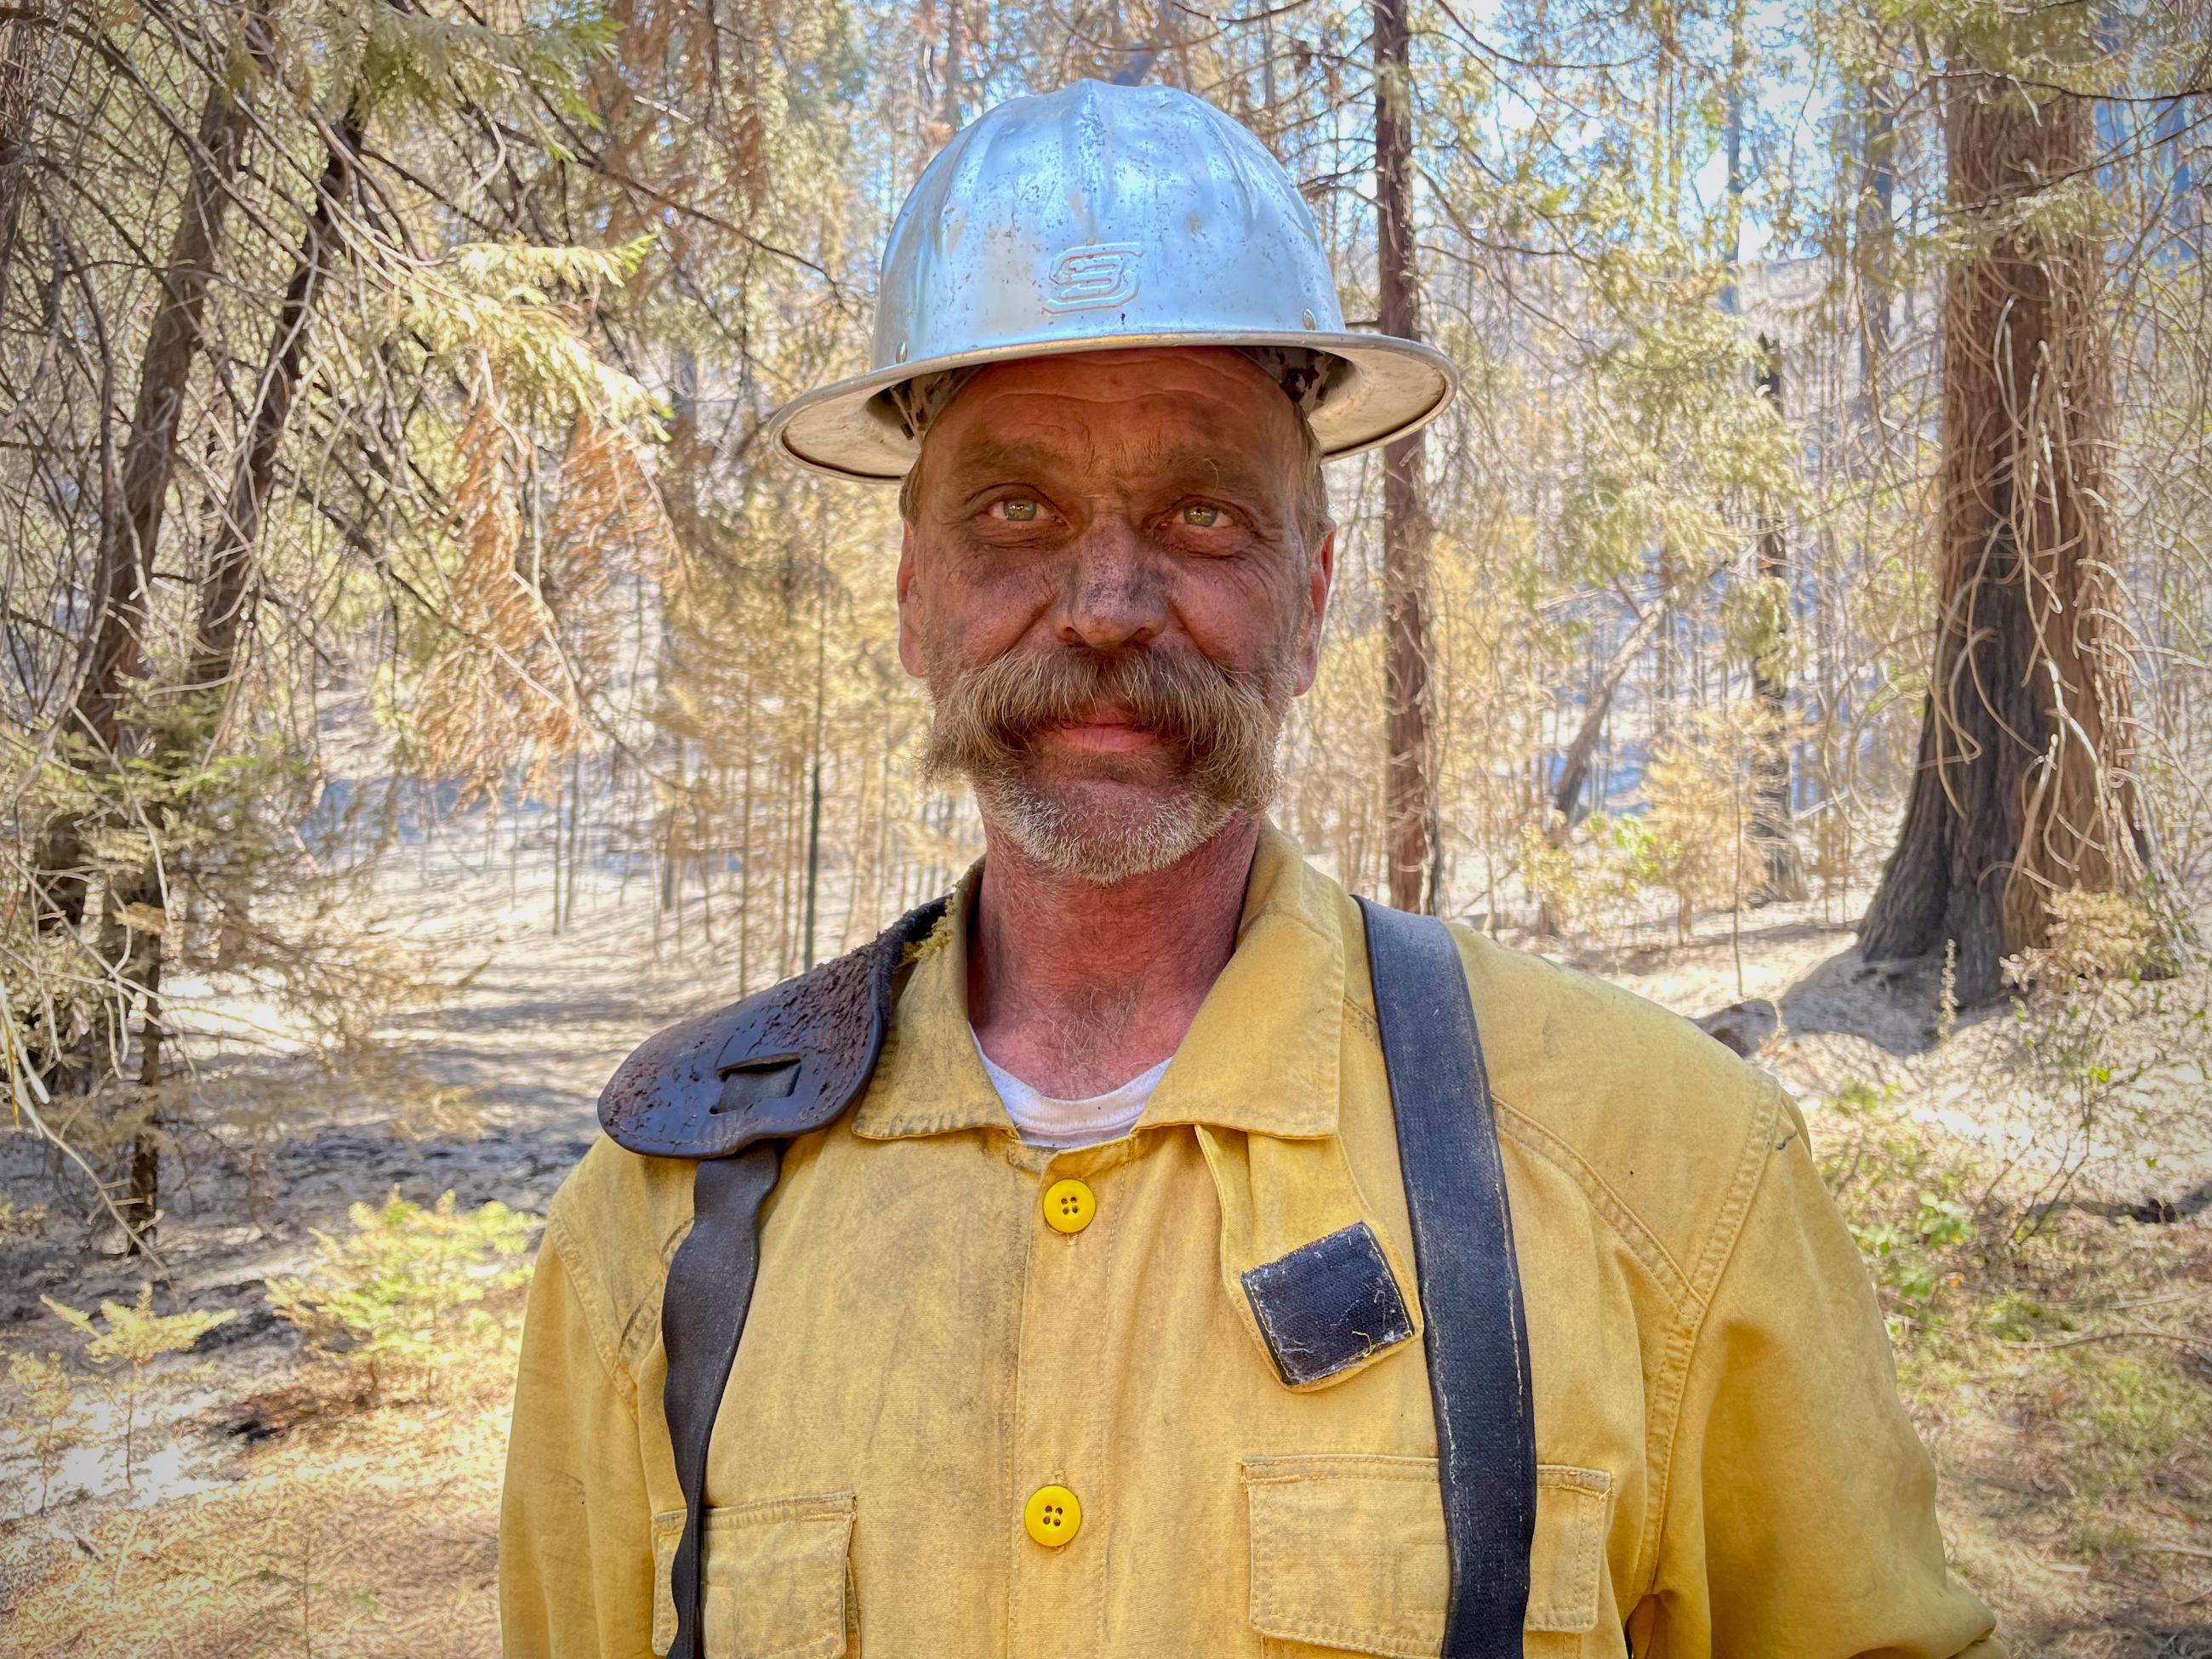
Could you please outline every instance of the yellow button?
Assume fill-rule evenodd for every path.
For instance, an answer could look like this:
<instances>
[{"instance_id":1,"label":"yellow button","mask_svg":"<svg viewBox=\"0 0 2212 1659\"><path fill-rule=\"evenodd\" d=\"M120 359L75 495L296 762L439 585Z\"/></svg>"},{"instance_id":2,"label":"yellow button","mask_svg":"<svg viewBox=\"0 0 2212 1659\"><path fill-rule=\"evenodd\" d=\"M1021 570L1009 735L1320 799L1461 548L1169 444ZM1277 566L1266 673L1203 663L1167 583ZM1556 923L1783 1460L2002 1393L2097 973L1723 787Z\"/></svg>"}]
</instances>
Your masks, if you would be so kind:
<instances>
[{"instance_id":1,"label":"yellow button","mask_svg":"<svg viewBox=\"0 0 2212 1659\"><path fill-rule=\"evenodd\" d=\"M1053 1184L1044 1194L1043 1206L1045 1218L1050 1225L1064 1234L1074 1234L1085 1229L1096 1215L1096 1196L1087 1184L1079 1180L1064 1179Z\"/></svg>"},{"instance_id":2,"label":"yellow button","mask_svg":"<svg viewBox=\"0 0 2212 1659\"><path fill-rule=\"evenodd\" d=\"M1039 1488L1028 1500L1024 1511L1024 1525L1029 1534L1036 1542L1052 1548L1065 1545L1075 1536L1081 1524L1081 1507L1074 1494L1063 1486L1051 1485Z\"/></svg>"}]
</instances>

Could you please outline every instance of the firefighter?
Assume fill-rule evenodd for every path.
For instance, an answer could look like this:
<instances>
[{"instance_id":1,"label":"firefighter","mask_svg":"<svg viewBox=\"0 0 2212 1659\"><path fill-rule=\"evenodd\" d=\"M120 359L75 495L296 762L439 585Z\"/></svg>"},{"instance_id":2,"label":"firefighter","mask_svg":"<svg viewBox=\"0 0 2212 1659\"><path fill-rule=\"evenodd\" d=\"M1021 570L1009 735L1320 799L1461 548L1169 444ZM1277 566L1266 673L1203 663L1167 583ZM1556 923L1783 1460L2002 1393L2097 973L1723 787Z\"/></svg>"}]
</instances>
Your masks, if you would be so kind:
<instances>
[{"instance_id":1,"label":"firefighter","mask_svg":"<svg viewBox=\"0 0 2212 1659\"><path fill-rule=\"evenodd\" d=\"M1464 929L1360 905L1268 820L1282 720L1313 681L1336 551L1320 465L1413 431L1453 395L1452 367L1426 346L1346 330L1314 220L1291 181L1249 132L1183 93L1088 83L999 106L956 137L922 176L890 232L871 368L781 410L773 443L806 466L901 485L898 652L933 696L932 764L973 784L988 850L955 890L849 959L651 1038L608 1085L599 1141L553 1201L527 1313L503 1504L500 1577L508 1654L737 1659L1140 1659L1144 1656L1997 1656L1990 1613L1947 1574L1931 1466L1903 1413L1870 1285L1783 1091L1679 1018Z\"/></svg>"}]
</instances>

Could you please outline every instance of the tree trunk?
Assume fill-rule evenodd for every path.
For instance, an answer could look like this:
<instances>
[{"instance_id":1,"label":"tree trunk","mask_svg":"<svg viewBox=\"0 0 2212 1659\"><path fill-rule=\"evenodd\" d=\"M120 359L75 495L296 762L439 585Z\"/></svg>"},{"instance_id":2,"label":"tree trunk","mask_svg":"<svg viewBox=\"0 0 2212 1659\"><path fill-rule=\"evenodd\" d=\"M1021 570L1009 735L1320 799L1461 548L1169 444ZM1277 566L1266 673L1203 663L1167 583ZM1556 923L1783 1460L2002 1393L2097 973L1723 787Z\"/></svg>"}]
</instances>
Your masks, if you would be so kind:
<instances>
[{"instance_id":1,"label":"tree trunk","mask_svg":"<svg viewBox=\"0 0 2212 1659\"><path fill-rule=\"evenodd\" d=\"M12 264L21 211L30 173L33 122L36 108L38 84L52 30L49 19L35 15L20 15L0 23L0 297L4 297Z\"/></svg>"},{"instance_id":2,"label":"tree trunk","mask_svg":"<svg viewBox=\"0 0 2212 1659\"><path fill-rule=\"evenodd\" d=\"M1762 877L1749 896L1753 905L1803 899L1806 889L1794 828L1791 793L1791 742L1787 732L1788 647L1790 627L1787 539L1783 519L1770 510L1763 515L1757 551L1757 574L1761 582L1780 584L1779 599L1773 614L1772 635L1752 661L1752 686L1771 727L1757 747L1752 766L1748 840L1762 859ZM1762 335L1759 387L1780 417L1783 405L1783 355L1779 341Z\"/></svg>"},{"instance_id":3,"label":"tree trunk","mask_svg":"<svg viewBox=\"0 0 2212 1659\"><path fill-rule=\"evenodd\" d=\"M961 0L945 0L943 76L939 118L945 128L947 142L963 125L962 100L963 62L966 48Z\"/></svg>"},{"instance_id":4,"label":"tree trunk","mask_svg":"<svg viewBox=\"0 0 2212 1659\"><path fill-rule=\"evenodd\" d=\"M1945 123L1954 222L1977 251L1950 266L1944 300L1938 629L1919 753L1899 838L1861 932L1868 958L1918 957L1955 941L1960 1001L1987 1002L2004 990L2003 960L2044 937L2051 894L2070 889L2136 893L2154 873L2148 823L2134 776L2129 653L2114 619L2120 614L2107 460L2113 428L2110 343L2101 302L2101 246L2063 214L2037 227L2022 210L2055 186L2077 188L2094 176L2093 104L2086 98L2042 94L1971 64L1952 79Z\"/></svg>"},{"instance_id":5,"label":"tree trunk","mask_svg":"<svg viewBox=\"0 0 2212 1659\"><path fill-rule=\"evenodd\" d=\"M1431 867L1436 808L1433 793L1427 584L1432 529L1424 498L1424 440L1418 433L1388 445L1383 451L1383 590L1387 855L1390 902L1401 909L1421 910L1434 903L1435 894L1423 890ZM1407 0L1377 0L1375 9L1376 142L1379 231L1380 331L1411 340L1419 336L1419 292L1411 214L1412 135L1410 43Z\"/></svg>"},{"instance_id":6,"label":"tree trunk","mask_svg":"<svg viewBox=\"0 0 2212 1659\"><path fill-rule=\"evenodd\" d=\"M137 987L143 998L139 1024L138 1087L147 1110L131 1143L125 1196L117 1208L129 1230L126 1254L139 1255L152 1237L159 1218L161 1121L158 1086L161 1074L163 1031L161 991L165 941L161 928L134 926L129 913L118 912L125 949L121 976L124 988ZM125 903L143 904L161 914L166 914L167 887L161 862L149 860L140 872L134 886L119 896Z\"/></svg>"},{"instance_id":7,"label":"tree trunk","mask_svg":"<svg viewBox=\"0 0 2212 1659\"><path fill-rule=\"evenodd\" d=\"M303 374L315 305L331 265L334 222L339 204L348 191L365 129L365 105L357 99L336 125L296 258L282 301L257 404L202 585L190 682L194 695L218 695L234 673L241 628L249 612L255 556L274 479L276 454Z\"/></svg>"},{"instance_id":8,"label":"tree trunk","mask_svg":"<svg viewBox=\"0 0 2212 1659\"><path fill-rule=\"evenodd\" d=\"M120 485L105 504L90 606L94 619L66 730L96 758L116 750L125 684L143 671L144 598L173 471L177 431L191 370L203 343L202 318L221 243L222 229L249 124L241 88L251 83L228 74L210 89L191 152L183 202L141 364L131 426L122 446ZM87 898L82 822L72 813L49 824L36 860L43 891L34 901L42 929L74 929L82 922ZM268 50L263 7L257 6L246 17L245 57L258 69Z\"/></svg>"},{"instance_id":9,"label":"tree trunk","mask_svg":"<svg viewBox=\"0 0 2212 1659\"><path fill-rule=\"evenodd\" d=\"M825 726L828 572L817 573L817 646L809 776L802 956L803 969L811 970L815 958L820 867L820 835L823 804L823 755Z\"/></svg>"},{"instance_id":10,"label":"tree trunk","mask_svg":"<svg viewBox=\"0 0 2212 1659\"><path fill-rule=\"evenodd\" d=\"M204 708L205 719L170 722L166 744L155 758L158 773L181 776L200 760L198 745L213 743L219 713L235 674L256 553L273 483L276 454L304 369L313 307L329 264L334 216L352 174L363 131L365 106L358 100L337 126L278 317L257 398L202 586L185 698ZM166 916L166 889L158 864L151 863L118 896L118 912L127 927L125 982L144 990L140 1036L142 1085L150 1091L159 1082L161 1033L159 988L164 945L162 929L129 927L134 906L147 919ZM149 1118L133 1142L124 1213L140 1235L150 1235L159 1211L159 1120Z\"/></svg>"},{"instance_id":11,"label":"tree trunk","mask_svg":"<svg viewBox=\"0 0 2212 1659\"><path fill-rule=\"evenodd\" d=\"M574 911L578 892L578 875L583 848L581 821L585 803L581 744L572 750L569 787L569 806L564 880L562 892L556 897L556 932L563 926L573 929L574 923Z\"/></svg>"},{"instance_id":12,"label":"tree trunk","mask_svg":"<svg viewBox=\"0 0 2212 1659\"><path fill-rule=\"evenodd\" d=\"M1860 296L1858 416L1864 429L1873 434L1878 447L1887 449L1887 430L1882 410L1882 388L1890 349L1890 314L1895 288L1896 88L1885 73L1869 85L1868 106L1861 115L1862 182L1856 205L1856 270Z\"/></svg>"},{"instance_id":13,"label":"tree trunk","mask_svg":"<svg viewBox=\"0 0 2212 1659\"><path fill-rule=\"evenodd\" d=\"M200 122L179 222L143 360L130 433L123 451L120 510L106 517L97 574L100 623L89 667L75 706L75 726L103 750L115 743L123 680L143 671L143 608L146 579L159 538L190 370L203 343L202 319L248 124L245 101L227 80L211 88ZM258 16L248 21L249 33L258 40L262 28Z\"/></svg>"},{"instance_id":14,"label":"tree trunk","mask_svg":"<svg viewBox=\"0 0 2212 1659\"><path fill-rule=\"evenodd\" d=\"M1559 839L1582 816L1581 799L1592 758L1600 740L1613 698L1629 668L1661 626L1669 610L1668 597L1662 590L1616 647L1586 702L1583 720L1566 751L1551 802L1555 817L1551 832Z\"/></svg>"}]
</instances>

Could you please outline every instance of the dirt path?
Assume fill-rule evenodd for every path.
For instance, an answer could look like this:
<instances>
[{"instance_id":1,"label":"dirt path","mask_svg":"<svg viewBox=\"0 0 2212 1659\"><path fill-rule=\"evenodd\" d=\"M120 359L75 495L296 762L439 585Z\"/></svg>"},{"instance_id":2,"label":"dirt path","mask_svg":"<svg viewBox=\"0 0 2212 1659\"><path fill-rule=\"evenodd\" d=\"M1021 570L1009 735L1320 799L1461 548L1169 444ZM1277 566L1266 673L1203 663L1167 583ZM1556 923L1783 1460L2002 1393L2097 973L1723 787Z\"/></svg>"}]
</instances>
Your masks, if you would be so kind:
<instances>
[{"instance_id":1,"label":"dirt path","mask_svg":"<svg viewBox=\"0 0 2212 1659\"><path fill-rule=\"evenodd\" d=\"M380 1200L389 1189L424 1205L450 1189L463 1209L493 1200L538 1212L591 1141L598 1089L629 1047L662 1023L728 998L719 963L653 956L645 894L603 878L584 884L574 923L556 933L544 872L525 872L526 890L514 894L505 869L474 872L441 858L426 879L419 865L395 868L379 892L389 913L435 918L410 930L460 986L442 1004L389 1032L395 1055L437 1088L464 1091L475 1133L405 1133L389 1101L349 1097L342 1079L319 1072L268 1006L236 994L221 1005L219 1023L191 1005L224 988L185 979L175 987L185 1019L258 1036L203 1046L199 1071L210 1098L248 1084L257 1099L289 1098L301 1123L296 1133L270 1136L203 1127L181 1130L166 1165L159 1267L87 1246L104 1229L95 1216L62 1216L48 1182L49 1153L26 1132L0 1138L0 1195L20 1213L46 1208L46 1224L0 1239L0 1342L9 1352L66 1345L67 1333L40 1302L44 1294L82 1308L105 1298L128 1302L149 1277L198 1307L234 1314L194 1351L209 1369L203 1385L167 1402L167 1414L183 1420L222 1398L247 1398L298 1359L300 1342L262 1297L269 1278L299 1272L313 1255L315 1231L343 1231L349 1204ZM175 1478L186 1482L227 1478L228 1447L204 1443L181 1457ZM98 1492L112 1483L112 1460L85 1453L74 1459L60 1488ZM23 1462L0 1449L0 1486L13 1491Z\"/></svg>"}]
</instances>

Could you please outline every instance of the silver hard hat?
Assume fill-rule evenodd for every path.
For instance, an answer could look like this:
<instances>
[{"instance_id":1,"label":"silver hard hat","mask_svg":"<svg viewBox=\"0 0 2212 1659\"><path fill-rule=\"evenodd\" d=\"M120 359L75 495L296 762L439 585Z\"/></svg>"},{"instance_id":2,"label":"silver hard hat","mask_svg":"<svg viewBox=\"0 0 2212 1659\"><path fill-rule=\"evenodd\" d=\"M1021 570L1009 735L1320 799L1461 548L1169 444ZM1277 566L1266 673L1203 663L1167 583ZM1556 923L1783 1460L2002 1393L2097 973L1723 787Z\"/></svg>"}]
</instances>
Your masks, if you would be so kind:
<instances>
[{"instance_id":1,"label":"silver hard hat","mask_svg":"<svg viewBox=\"0 0 2212 1659\"><path fill-rule=\"evenodd\" d=\"M871 370L797 397L771 419L770 442L817 471L861 480L896 481L913 465L924 426L967 370L1002 360L1147 346L1228 346L1246 349L1304 408L1325 456L1347 455L1409 433L1437 414L1454 395L1457 373L1442 353L1415 341L1347 331L1315 218L1288 174L1249 131L1204 101L1171 88L1115 86L1085 80L1052 94L1005 101L957 134L925 170L893 224L881 269Z\"/></svg>"}]
</instances>

